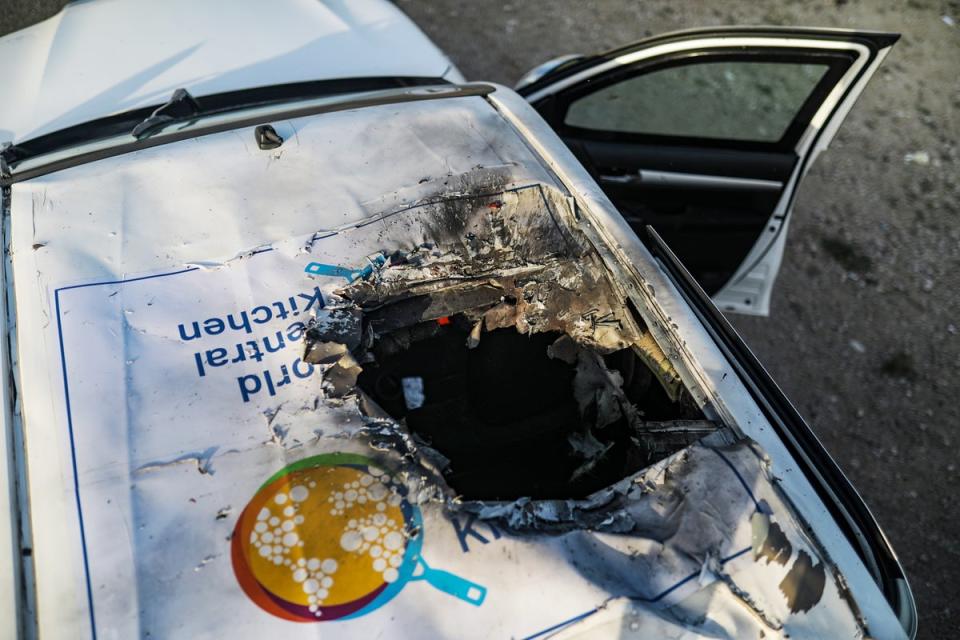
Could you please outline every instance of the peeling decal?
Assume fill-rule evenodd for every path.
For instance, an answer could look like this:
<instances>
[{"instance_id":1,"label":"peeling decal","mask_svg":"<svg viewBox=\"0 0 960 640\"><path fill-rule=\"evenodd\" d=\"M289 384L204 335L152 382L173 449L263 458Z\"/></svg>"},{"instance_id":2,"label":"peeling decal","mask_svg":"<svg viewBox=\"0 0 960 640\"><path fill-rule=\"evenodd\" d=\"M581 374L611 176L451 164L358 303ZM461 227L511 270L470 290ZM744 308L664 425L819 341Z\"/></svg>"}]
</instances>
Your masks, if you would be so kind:
<instances>
[{"instance_id":1,"label":"peeling decal","mask_svg":"<svg viewBox=\"0 0 960 640\"><path fill-rule=\"evenodd\" d=\"M800 549L798 556L790 570L778 586L786 599L791 612L795 613L808 611L819 602L823 594L826 578L823 563L815 563L809 554Z\"/></svg>"},{"instance_id":2,"label":"peeling decal","mask_svg":"<svg viewBox=\"0 0 960 640\"><path fill-rule=\"evenodd\" d=\"M774 562L780 565L786 565L792 554L792 546L782 528L775 522L771 522L769 514L758 511L751 517L753 556L755 560L762 559L769 563Z\"/></svg>"}]
</instances>

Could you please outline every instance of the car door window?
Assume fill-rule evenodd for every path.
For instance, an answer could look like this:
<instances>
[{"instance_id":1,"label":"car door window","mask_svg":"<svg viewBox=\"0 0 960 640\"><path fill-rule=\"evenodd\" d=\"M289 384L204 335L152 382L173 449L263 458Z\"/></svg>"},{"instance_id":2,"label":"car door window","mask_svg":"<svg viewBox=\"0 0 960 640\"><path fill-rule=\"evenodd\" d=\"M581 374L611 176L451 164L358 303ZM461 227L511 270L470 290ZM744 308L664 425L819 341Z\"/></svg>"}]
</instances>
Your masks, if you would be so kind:
<instances>
[{"instance_id":1,"label":"car door window","mask_svg":"<svg viewBox=\"0 0 960 640\"><path fill-rule=\"evenodd\" d=\"M635 76L608 85L571 102L563 124L581 129L612 132L775 143L782 138L794 119L829 69L830 65L764 61L726 60L673 66Z\"/></svg>"},{"instance_id":2,"label":"car door window","mask_svg":"<svg viewBox=\"0 0 960 640\"><path fill-rule=\"evenodd\" d=\"M663 35L593 56L583 56L519 90L548 122L601 187L629 225L643 237L652 226L708 294L714 295L724 309L763 314L767 312L796 188L816 154L826 147L847 111L898 38L896 34L818 29L755 28L704 29Z\"/></svg>"}]
</instances>

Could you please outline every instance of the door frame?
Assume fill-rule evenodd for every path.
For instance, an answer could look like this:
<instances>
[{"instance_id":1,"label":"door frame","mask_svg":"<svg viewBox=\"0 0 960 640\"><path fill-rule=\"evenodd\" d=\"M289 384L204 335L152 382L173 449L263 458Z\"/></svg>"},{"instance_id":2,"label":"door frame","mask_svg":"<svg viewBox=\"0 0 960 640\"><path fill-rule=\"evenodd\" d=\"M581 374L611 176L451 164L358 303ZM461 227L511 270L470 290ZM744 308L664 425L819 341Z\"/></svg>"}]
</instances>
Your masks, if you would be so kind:
<instances>
[{"instance_id":1,"label":"door frame","mask_svg":"<svg viewBox=\"0 0 960 640\"><path fill-rule=\"evenodd\" d=\"M696 53L752 50L760 52L770 49L782 51L849 52L853 57L851 64L813 112L809 122L797 139L794 148L798 160L764 229L728 282L712 298L722 310L755 315L768 315L773 286L782 260L790 217L798 186L814 160L829 144L851 107L900 35L889 33L823 29L754 27L750 28L734 28L727 27L689 30L656 37L604 54L586 59L523 88L520 92L534 107L554 95L593 78L630 66L642 65Z\"/></svg>"}]
</instances>

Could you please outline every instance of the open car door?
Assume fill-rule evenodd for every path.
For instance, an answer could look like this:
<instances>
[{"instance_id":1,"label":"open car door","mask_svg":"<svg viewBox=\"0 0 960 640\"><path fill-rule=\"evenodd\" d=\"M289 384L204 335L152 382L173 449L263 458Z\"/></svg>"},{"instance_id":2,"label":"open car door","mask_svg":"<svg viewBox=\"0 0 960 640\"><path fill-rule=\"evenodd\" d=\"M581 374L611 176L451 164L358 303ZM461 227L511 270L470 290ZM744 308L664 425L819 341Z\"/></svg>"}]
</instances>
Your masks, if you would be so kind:
<instances>
[{"instance_id":1,"label":"open car door","mask_svg":"<svg viewBox=\"0 0 960 640\"><path fill-rule=\"evenodd\" d=\"M756 27L698 29L659 36L601 55L566 60L538 79L517 89L534 105L593 175L635 231L651 224L721 309L766 316L773 285L781 263L793 200L800 182L819 152L826 148L845 116L897 38L897 34L826 29Z\"/></svg>"}]
</instances>

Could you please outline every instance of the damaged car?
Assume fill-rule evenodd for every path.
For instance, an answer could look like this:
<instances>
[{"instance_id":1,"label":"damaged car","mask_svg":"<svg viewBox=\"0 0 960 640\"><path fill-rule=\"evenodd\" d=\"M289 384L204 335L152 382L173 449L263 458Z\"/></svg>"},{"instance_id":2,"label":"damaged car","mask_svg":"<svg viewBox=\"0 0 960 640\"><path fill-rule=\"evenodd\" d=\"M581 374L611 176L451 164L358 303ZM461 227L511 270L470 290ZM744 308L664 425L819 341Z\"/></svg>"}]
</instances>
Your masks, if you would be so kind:
<instances>
[{"instance_id":1,"label":"damaged car","mask_svg":"<svg viewBox=\"0 0 960 640\"><path fill-rule=\"evenodd\" d=\"M178 0L171 3L74 2L51 20L0 40L5 58L25 61L0 73L14 98L0 105L5 293L2 406L2 603L9 632L21 637L760 638L911 638L918 624L912 595L895 553L853 487L717 308L765 313L799 183L897 38L891 34L820 29L716 27L653 38L607 54L561 58L531 72L517 89L469 82L398 9L382 1L273 5L269 30L254 2L233 2L229 11ZM151 26L135 42L110 30L133 21ZM79 81L76 69L103 69Z\"/></svg>"}]
</instances>

